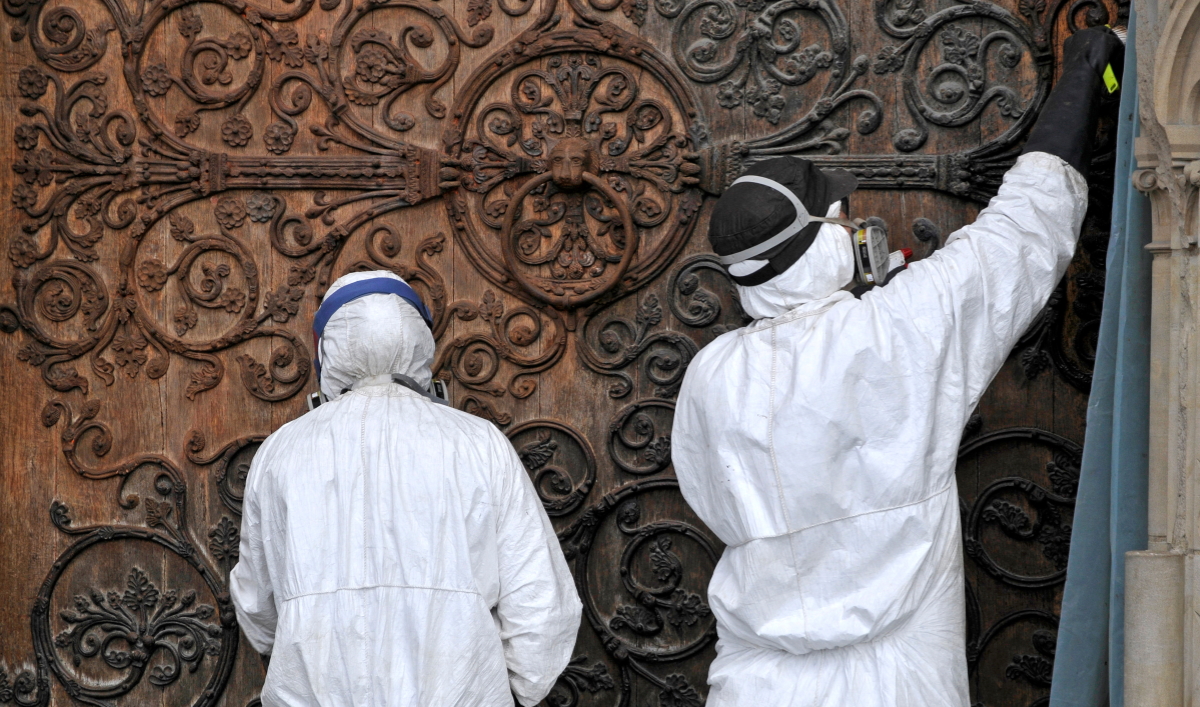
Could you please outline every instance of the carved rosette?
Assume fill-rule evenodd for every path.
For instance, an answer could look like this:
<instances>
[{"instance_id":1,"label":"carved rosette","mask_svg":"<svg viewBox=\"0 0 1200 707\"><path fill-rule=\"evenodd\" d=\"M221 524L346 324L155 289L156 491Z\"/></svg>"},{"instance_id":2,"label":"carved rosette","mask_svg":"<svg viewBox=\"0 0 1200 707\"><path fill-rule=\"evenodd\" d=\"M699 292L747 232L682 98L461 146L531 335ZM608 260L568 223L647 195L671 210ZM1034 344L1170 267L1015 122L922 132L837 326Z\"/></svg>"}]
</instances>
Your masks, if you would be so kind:
<instances>
[{"instance_id":1,"label":"carved rosette","mask_svg":"<svg viewBox=\"0 0 1200 707\"><path fill-rule=\"evenodd\" d=\"M52 402L41 414L45 426L62 425L63 456L81 479L118 479L117 524L78 525L62 501L50 506L50 520L71 542L54 561L31 607L34 665L0 675L0 704L46 705L56 678L74 701L96 707L139 703L159 689L170 704L217 705L235 673L237 631L224 583L238 556L240 510L249 463L268 429L199 431L166 443L208 478L204 527L188 527L188 470L162 454L138 454L112 466L80 460L107 455L113 437L96 416L98 387L118 398L182 371L181 398L202 403L227 379L255 405L287 404L312 381L307 317L331 280L348 271L389 269L414 284L434 313L438 375L451 379L454 403L505 428L557 529L587 611L577 653L547 701L555 707L608 703L700 707L716 629L703 588L721 547L681 503L669 456L674 399L698 347L745 321L726 271L694 241L705 194L717 195L755 161L795 153L857 174L864 189L917 189L985 203L994 193L1049 86L1061 31L1121 19L1115 0L1060 0L934 5L925 0L882 0L857 7L835 0L471 0L454 7L427 0L333 0L105 3L4 0L19 63L8 79L19 100L11 131L10 227L3 252L13 271L13 296L0 305L0 327L19 360L37 369L48 387L85 402ZM1022 438L1054 449L1049 483L1014 478L995 481L966 510L966 550L990 580L1017 590L1060 586L1078 458L1067 441L1026 430ZM1027 377L1055 367L1074 386L1086 389L1101 280L1097 259L1079 265L1021 346ZM1031 647L998 667L1005 680L1048 684L1056 617L1040 609L1019 609L985 626L974 589L968 592L973 670L1015 641ZM938 213L911 226L931 254L946 233ZM589 411L559 418L536 392ZM957 131L981 135L978 147L942 149ZM993 435L968 443L963 458L1002 440ZM1171 186L1142 174L1145 188ZM568 370L548 387L545 372Z\"/></svg>"},{"instance_id":2,"label":"carved rosette","mask_svg":"<svg viewBox=\"0 0 1200 707\"><path fill-rule=\"evenodd\" d=\"M457 188L445 198L451 219L480 271L509 291L561 309L571 309L642 286L678 252L692 230L700 199L692 140L687 130L696 113L691 97L677 81L669 81L664 62L644 46L616 58L592 50L583 32L551 35L525 51L522 64L496 63L496 69L479 73L454 110L456 128L447 134L448 160L457 170L446 170Z\"/></svg>"}]
</instances>

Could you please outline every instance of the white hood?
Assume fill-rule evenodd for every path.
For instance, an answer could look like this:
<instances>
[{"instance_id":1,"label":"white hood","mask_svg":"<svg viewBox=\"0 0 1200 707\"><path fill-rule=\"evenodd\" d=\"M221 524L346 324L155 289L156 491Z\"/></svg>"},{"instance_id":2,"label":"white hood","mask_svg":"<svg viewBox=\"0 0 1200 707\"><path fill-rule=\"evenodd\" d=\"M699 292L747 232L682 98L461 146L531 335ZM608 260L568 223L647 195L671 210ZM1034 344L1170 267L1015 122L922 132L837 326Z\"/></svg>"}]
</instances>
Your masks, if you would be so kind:
<instances>
[{"instance_id":1,"label":"white hood","mask_svg":"<svg viewBox=\"0 0 1200 707\"><path fill-rule=\"evenodd\" d=\"M428 387L432 378L430 369L435 353L435 344L432 334L421 316L411 304L394 294L372 294L353 300L340 308L329 318L320 341L318 354L321 365L320 388L330 400L363 379L397 373L410 377L423 387ZM387 270L351 273L338 278L325 294L326 299L343 287L355 282L375 278L403 279Z\"/></svg>"},{"instance_id":2,"label":"white hood","mask_svg":"<svg viewBox=\"0 0 1200 707\"><path fill-rule=\"evenodd\" d=\"M737 285L743 310L754 319L774 318L808 302L823 299L838 292L850 282L854 275L854 261L853 246L845 227L834 224L824 224L810 247L787 271L763 284L750 287ZM763 260L748 260L730 266L729 271L736 276L748 275L767 263ZM840 202L836 202L829 207L826 217L837 217L840 212Z\"/></svg>"}]
</instances>

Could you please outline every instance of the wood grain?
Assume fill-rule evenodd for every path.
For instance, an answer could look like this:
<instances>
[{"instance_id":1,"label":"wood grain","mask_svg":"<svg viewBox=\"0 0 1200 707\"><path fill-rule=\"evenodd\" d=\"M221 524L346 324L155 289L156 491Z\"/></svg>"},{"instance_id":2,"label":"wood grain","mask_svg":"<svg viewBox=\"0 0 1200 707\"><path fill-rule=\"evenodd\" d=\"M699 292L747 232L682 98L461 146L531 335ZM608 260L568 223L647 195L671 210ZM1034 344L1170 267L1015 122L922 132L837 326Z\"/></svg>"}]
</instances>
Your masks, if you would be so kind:
<instances>
[{"instance_id":1,"label":"wood grain","mask_svg":"<svg viewBox=\"0 0 1200 707\"><path fill-rule=\"evenodd\" d=\"M686 367L702 345L745 322L733 288L706 246L707 220L716 196L752 162L791 153L855 172L864 187L850 201L854 216L883 216L893 244L926 256L978 213L1013 160L1053 80L1063 39L1081 26L1121 20L1127 6L1108 0L1005 0L967 4L925 0L333 0L4 2L10 30L0 62L6 224L0 272L0 376L8 398L0 409L0 704L253 706L263 665L239 636L225 588L236 554L245 469L263 437L304 411L302 394L315 390L309 323L327 285L347 271L389 269L412 283L436 314L437 373L449 381L453 405L494 422L511 437L558 531L586 608L574 657L547 704L699 707L716 634L705 586L722 548L679 496L669 456L673 402ZM1055 297L987 392L967 433L958 475L964 510L973 701L991 706L1039 704L1047 691L1103 283L1112 157L1101 149L1082 248ZM566 153L584 157L580 175L555 166ZM166 613L191 629L164 630Z\"/></svg>"}]
</instances>

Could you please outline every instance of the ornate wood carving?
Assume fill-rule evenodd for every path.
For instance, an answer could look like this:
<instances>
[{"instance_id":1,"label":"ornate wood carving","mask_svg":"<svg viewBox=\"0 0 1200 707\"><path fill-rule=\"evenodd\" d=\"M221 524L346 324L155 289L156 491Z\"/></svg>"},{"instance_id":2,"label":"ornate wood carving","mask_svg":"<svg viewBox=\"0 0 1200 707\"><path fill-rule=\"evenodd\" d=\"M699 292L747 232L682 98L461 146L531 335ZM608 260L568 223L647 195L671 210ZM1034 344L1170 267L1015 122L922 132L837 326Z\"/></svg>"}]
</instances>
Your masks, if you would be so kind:
<instances>
[{"instance_id":1,"label":"ornate wood carving","mask_svg":"<svg viewBox=\"0 0 1200 707\"><path fill-rule=\"evenodd\" d=\"M700 706L715 632L704 588L721 548L678 496L669 459L673 399L698 348L746 322L731 284L704 244L708 204L752 162L793 153L854 172L863 184L851 208L889 221L894 244L928 255L994 193L1050 88L1060 41L1080 26L1121 20L1123 6L1115 0L956 2L922 0L472 0L457 8L430 0L3 1L11 29L0 133L12 136L0 189L10 197L0 309L0 359L15 396L0 412L2 462L30 503L2 508L32 529L0 562L27 561L1 589L9 606L33 606L30 641L1 656L0 704L136 704L159 691L180 704L255 704L257 661L240 647L223 582L236 560L243 486L250 459L268 433L303 410L298 391L312 389L308 321L328 283L345 272L388 268L415 285L434 313L438 374L450 380L453 404L506 430L559 531L587 611L575 656L547 703ZM1082 423L1102 291L1107 196L1094 188L1083 253L980 407L993 428L969 430L959 471L969 565L970 661L975 698L987 705L1028 704L1046 693L1070 516ZM0 624L13 636L28 617L0 610ZM28 419L63 428L60 448ZM117 490L117 505L98 500L100 489ZM115 445L124 463L100 463Z\"/></svg>"}]
</instances>

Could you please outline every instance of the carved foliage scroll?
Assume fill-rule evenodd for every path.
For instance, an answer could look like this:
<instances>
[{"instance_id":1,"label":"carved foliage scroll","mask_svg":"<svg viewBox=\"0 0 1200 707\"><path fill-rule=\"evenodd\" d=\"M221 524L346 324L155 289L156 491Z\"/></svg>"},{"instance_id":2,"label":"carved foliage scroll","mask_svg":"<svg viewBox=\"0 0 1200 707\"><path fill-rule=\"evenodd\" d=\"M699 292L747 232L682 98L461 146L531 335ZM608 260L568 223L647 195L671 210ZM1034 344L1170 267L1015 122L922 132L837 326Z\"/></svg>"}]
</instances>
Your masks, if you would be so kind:
<instances>
[{"instance_id":1,"label":"carved foliage scroll","mask_svg":"<svg viewBox=\"0 0 1200 707\"><path fill-rule=\"evenodd\" d=\"M856 173L864 190L925 190L947 205L991 197L1049 89L1062 36L1083 26L1120 20L1122 7L1111 0L955 4L920 0L472 0L454 7L426 0L296 0L292 2L3 2L18 70L11 77L9 225L4 246L13 292L0 303L0 327L19 364L35 367L50 397L41 420L63 428L61 452L80 479L121 479L116 509L128 523L83 525L54 498L49 520L73 543L52 564L34 602L34 667L0 671L0 704L48 704L52 678L77 702L98 706L135 703L146 689L177 690L187 705L214 705L229 687L239 641L223 582L238 558L240 507L250 460L270 429L227 429L211 418L190 421L165 454L139 453L114 466L100 463L114 443L96 396L120 402L181 375L180 410L231 399L298 413L296 393L313 388L308 318L331 280L346 272L387 268L414 285L434 312L438 375L450 379L453 403L504 428L554 521L587 611L576 654L548 703L700 706L716 631L704 588L721 547L680 500L669 457L675 395L700 346L745 323L735 290L703 244L706 204L754 161L791 153ZM1054 447L1053 485L1013 478L988 488L966 512L968 555L1005 587L1044 587L1060 582L1078 456L1064 439L1012 432ZM1102 287L1102 247L1091 247L1022 344L1021 363L1030 380L1051 368L1084 391ZM971 630L971 666L982 672L1007 631L1027 631L1031 648L1002 667L1003 679L1033 685L1047 681L1055 615L1030 609ZM932 253L953 224L932 212L912 222L913 237ZM88 583L79 570L117 546L137 559ZM203 528L188 526L202 501L185 502L199 472L213 491ZM1034 569L1006 565L997 541L1027 545ZM986 435L964 447L964 458L1000 441Z\"/></svg>"}]
</instances>

